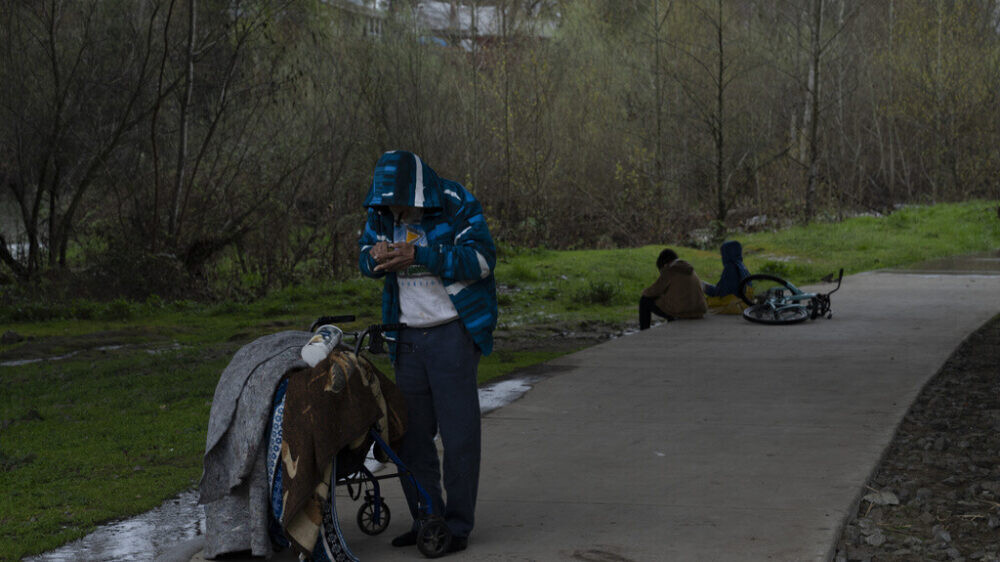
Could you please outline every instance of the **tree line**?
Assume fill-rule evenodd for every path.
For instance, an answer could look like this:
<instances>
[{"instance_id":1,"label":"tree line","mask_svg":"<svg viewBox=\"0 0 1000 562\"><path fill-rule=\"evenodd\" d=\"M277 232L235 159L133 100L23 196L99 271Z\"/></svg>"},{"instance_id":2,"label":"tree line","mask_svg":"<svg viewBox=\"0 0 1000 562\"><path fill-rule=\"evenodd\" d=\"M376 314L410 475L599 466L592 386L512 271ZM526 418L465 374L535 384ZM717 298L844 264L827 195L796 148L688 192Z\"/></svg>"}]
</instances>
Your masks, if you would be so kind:
<instances>
[{"instance_id":1,"label":"tree line","mask_svg":"<svg viewBox=\"0 0 1000 562\"><path fill-rule=\"evenodd\" d=\"M398 147L419 153L442 175L464 183L483 203L497 241L513 246L604 247L683 240L695 229L710 227L715 232L829 218L913 203L998 196L1000 149L1000 2L983 0L503 0L355 2L330 0L11 0L0 7L0 278L7 286L36 284L46 278L84 279L106 294L182 294L209 285L264 291L307 278L335 278L354 271L363 200L378 154ZM452 16L435 28L420 17L430 5Z\"/></svg>"}]
</instances>

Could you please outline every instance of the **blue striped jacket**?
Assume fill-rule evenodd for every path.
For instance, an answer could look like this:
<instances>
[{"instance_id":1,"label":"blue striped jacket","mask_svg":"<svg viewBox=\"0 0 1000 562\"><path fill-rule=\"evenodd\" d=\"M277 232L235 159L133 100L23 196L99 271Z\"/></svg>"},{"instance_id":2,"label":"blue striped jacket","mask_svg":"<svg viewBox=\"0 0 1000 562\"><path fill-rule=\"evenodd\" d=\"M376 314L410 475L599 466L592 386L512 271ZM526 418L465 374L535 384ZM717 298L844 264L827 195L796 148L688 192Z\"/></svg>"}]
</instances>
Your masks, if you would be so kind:
<instances>
[{"instance_id":1,"label":"blue striped jacket","mask_svg":"<svg viewBox=\"0 0 1000 562\"><path fill-rule=\"evenodd\" d=\"M376 264L369 251L378 241L392 241L393 217L387 206L400 205L423 208L421 225L427 234L427 246L415 248L415 262L441 278L447 292L465 326L482 353L487 356L493 349L493 333L498 315L495 281L493 273L496 263L496 251L480 203L461 184L440 177L414 153L403 151L392 151L382 155L376 164L372 185L364 203L367 210L367 220L359 241L359 268L365 276L376 278L384 277L382 301L382 318L385 323L397 323L400 316L398 287L395 273L373 272Z\"/></svg>"}]
</instances>

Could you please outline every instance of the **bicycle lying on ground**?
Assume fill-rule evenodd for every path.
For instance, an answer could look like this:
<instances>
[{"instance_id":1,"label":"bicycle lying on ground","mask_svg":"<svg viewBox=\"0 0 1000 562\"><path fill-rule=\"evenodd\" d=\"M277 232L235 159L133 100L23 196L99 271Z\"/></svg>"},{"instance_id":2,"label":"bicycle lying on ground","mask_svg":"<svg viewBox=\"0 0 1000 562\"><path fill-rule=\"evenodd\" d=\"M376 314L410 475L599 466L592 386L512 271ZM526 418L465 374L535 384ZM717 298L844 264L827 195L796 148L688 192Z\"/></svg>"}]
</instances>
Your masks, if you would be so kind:
<instances>
[{"instance_id":1,"label":"bicycle lying on ground","mask_svg":"<svg viewBox=\"0 0 1000 562\"><path fill-rule=\"evenodd\" d=\"M815 319L822 316L832 318L830 295L839 290L843 276L843 268L836 279L837 287L827 293L810 293L804 292L788 281L777 276L766 274L757 274L751 275L742 280L738 288L737 293L741 300L749 306L743 310L743 317L752 322L776 325L797 323L809 319ZM828 282L833 282L832 274L823 279Z\"/></svg>"}]
</instances>

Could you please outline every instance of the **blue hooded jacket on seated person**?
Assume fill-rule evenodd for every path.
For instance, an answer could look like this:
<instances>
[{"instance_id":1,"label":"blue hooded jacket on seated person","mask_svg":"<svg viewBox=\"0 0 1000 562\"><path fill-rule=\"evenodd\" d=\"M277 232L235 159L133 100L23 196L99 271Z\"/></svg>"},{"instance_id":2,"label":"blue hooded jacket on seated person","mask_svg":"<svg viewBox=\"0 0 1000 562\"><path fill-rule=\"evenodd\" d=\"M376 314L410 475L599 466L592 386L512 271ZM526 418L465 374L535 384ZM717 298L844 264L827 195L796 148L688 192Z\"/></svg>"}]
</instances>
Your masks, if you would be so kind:
<instances>
[{"instance_id":1,"label":"blue hooded jacket on seated person","mask_svg":"<svg viewBox=\"0 0 1000 562\"><path fill-rule=\"evenodd\" d=\"M440 177L415 154L405 151L391 151L383 154L376 164L371 188L364 202L367 212L367 220L359 241L359 266L363 275L375 278L384 277L382 303L383 323L397 323L400 317L399 293L396 273L373 270L377 265L369 250L379 241L393 242L394 218L389 206L409 206L423 209L421 226L427 237L427 246L415 246L415 262L441 278L443 285L463 323L481 352L487 356L493 349L493 331L497 323L498 311L494 274L496 251L480 203L461 184Z\"/></svg>"},{"instance_id":2,"label":"blue hooded jacket on seated person","mask_svg":"<svg viewBox=\"0 0 1000 562\"><path fill-rule=\"evenodd\" d=\"M736 293L740 282L746 277L750 275L742 260L742 248L740 243L736 241L728 241L721 244L720 251L724 268L718 283L714 285L705 284L704 291L707 296L716 297L721 297Z\"/></svg>"}]
</instances>

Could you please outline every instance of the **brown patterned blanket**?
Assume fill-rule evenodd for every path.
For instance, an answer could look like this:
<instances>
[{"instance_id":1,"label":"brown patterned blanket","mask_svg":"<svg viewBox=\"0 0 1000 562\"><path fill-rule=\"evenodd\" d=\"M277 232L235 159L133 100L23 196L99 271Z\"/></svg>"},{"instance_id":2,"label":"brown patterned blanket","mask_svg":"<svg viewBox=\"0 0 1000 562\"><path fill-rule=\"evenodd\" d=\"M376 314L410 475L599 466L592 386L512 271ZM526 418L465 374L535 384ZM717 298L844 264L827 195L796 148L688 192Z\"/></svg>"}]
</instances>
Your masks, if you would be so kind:
<instances>
[{"instance_id":1,"label":"brown patterned blanket","mask_svg":"<svg viewBox=\"0 0 1000 562\"><path fill-rule=\"evenodd\" d=\"M313 368L296 371L289 375L282 429L283 437L281 456L284 473L281 524L297 551L309 555L315 544L322 521L321 503L330 497L331 460L336 454L339 477L359 470L372 441L368 431L376 426L381 437L395 449L405 431L406 417L404 400L394 383L366 359L348 351L336 350Z\"/></svg>"}]
</instances>

